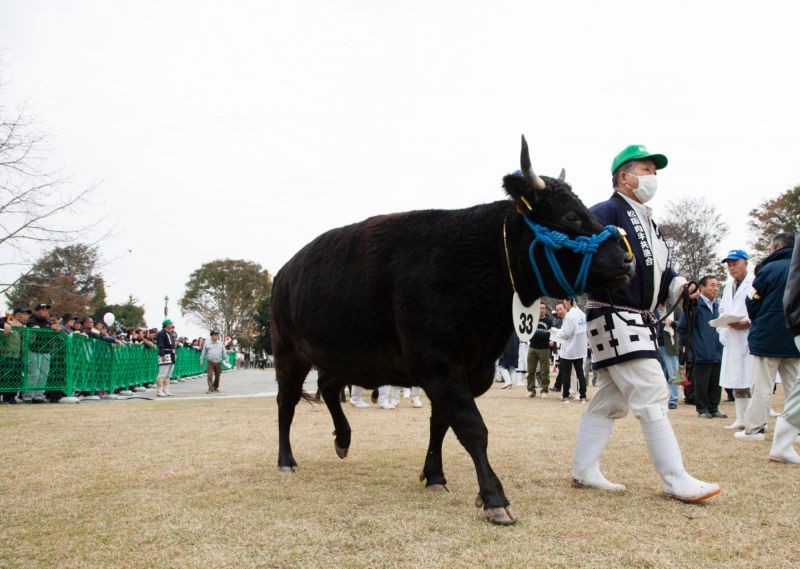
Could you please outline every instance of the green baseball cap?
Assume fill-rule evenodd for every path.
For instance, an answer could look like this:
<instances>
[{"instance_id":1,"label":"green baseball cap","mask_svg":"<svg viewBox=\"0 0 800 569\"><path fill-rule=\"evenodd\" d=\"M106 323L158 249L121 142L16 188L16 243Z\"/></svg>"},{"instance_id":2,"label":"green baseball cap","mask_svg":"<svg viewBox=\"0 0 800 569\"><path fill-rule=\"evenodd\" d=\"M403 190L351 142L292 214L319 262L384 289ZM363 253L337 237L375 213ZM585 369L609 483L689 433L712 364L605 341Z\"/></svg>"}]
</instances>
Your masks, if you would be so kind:
<instances>
[{"instance_id":1,"label":"green baseball cap","mask_svg":"<svg viewBox=\"0 0 800 569\"><path fill-rule=\"evenodd\" d=\"M162 321L162 327L164 327L172 324L172 322L170 319L166 319Z\"/></svg>"},{"instance_id":2,"label":"green baseball cap","mask_svg":"<svg viewBox=\"0 0 800 569\"><path fill-rule=\"evenodd\" d=\"M611 170L612 174L622 165L630 160L649 159L653 160L657 169L662 169L666 167L668 162L666 156L659 154L651 154L644 145L630 145L620 152L613 160Z\"/></svg>"}]
</instances>

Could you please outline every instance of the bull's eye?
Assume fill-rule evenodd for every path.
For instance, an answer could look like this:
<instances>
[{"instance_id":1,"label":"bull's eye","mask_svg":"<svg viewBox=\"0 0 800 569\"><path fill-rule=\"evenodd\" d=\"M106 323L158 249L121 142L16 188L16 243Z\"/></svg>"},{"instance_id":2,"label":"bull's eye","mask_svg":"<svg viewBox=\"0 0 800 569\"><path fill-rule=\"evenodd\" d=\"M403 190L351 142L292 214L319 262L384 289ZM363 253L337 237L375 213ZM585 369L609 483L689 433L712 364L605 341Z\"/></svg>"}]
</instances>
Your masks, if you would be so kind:
<instances>
[{"instance_id":1,"label":"bull's eye","mask_svg":"<svg viewBox=\"0 0 800 569\"><path fill-rule=\"evenodd\" d=\"M569 223L579 223L580 220L578 215L574 212L569 212L565 214L564 219Z\"/></svg>"}]
</instances>

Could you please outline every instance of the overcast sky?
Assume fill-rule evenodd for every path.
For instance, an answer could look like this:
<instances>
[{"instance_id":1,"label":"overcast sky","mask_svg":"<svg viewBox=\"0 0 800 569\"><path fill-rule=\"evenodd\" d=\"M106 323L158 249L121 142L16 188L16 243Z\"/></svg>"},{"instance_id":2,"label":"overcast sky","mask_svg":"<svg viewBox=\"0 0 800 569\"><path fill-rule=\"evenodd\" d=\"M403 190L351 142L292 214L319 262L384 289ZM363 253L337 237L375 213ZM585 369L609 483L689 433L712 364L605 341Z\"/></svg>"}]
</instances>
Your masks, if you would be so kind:
<instances>
[{"instance_id":1,"label":"overcast sky","mask_svg":"<svg viewBox=\"0 0 800 569\"><path fill-rule=\"evenodd\" d=\"M178 313L177 301L191 272L205 262L224 257L254 260L274 274L298 249L322 231L382 213L429 208L456 208L502 199L501 176L518 168L520 133L527 134L536 171L553 176L566 167L568 180L588 206L610 196L610 161L625 145L637 143L668 156L670 165L659 174L659 193L651 203L658 217L670 199L705 195L732 228L719 251L746 246L748 210L800 183L800 49L796 40L797 10L791 2L615 2L337 1L3 0L0 4L1 105L13 109L22 103L48 136L48 165L70 174L75 188L103 180L82 218L106 220L114 234L100 243L109 301L122 303L130 293L145 304L148 323L159 326L166 294L179 333L193 336L205 332Z\"/></svg>"}]
</instances>

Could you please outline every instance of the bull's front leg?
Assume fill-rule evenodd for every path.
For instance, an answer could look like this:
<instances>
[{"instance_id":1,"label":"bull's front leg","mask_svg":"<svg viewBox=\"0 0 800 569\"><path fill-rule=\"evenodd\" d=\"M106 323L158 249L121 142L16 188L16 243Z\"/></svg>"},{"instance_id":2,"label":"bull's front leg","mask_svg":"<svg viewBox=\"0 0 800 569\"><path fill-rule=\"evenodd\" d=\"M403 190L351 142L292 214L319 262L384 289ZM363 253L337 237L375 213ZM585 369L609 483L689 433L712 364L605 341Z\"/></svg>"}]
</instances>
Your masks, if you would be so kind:
<instances>
[{"instance_id":1,"label":"bull's front leg","mask_svg":"<svg viewBox=\"0 0 800 569\"><path fill-rule=\"evenodd\" d=\"M449 427L437 405L432 402L432 408L430 422L430 427L429 444L422 473L419 480L426 482L426 489L434 491L441 490L447 490L446 483L446 479L443 472L442 453L442 448L443 440Z\"/></svg>"},{"instance_id":2,"label":"bull's front leg","mask_svg":"<svg viewBox=\"0 0 800 569\"><path fill-rule=\"evenodd\" d=\"M476 506L483 506L485 515L490 522L501 525L510 525L516 522L516 518L511 510L500 481L490 466L487 453L488 441L488 431L472 396L465 383L454 377L433 382L426 390L433 406L440 409L444 420L452 428L458 439L470 455L475 466L479 485L479 493L476 499Z\"/></svg>"}]
</instances>

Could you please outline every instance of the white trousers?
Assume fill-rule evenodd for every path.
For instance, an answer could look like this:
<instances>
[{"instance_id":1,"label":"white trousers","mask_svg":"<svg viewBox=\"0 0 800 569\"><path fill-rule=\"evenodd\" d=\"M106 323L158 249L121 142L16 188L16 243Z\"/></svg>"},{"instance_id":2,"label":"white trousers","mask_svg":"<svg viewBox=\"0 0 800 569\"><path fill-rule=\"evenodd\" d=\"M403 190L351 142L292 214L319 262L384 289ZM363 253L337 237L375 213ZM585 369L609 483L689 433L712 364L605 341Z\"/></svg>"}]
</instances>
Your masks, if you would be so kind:
<instances>
[{"instance_id":1,"label":"white trousers","mask_svg":"<svg viewBox=\"0 0 800 569\"><path fill-rule=\"evenodd\" d=\"M747 433L754 433L765 427L768 421L774 383L777 373L780 373L785 397L788 397L796 381L798 371L800 367L800 358L780 358L757 356L753 356L753 363L751 389L751 399L744 417L745 429Z\"/></svg>"},{"instance_id":2,"label":"white trousers","mask_svg":"<svg viewBox=\"0 0 800 569\"><path fill-rule=\"evenodd\" d=\"M651 358L643 358L613 365L599 370L597 390L588 407L586 413L594 414L612 419L622 418L630 411L641 421L650 422L666 415L669 393L662 369L658 360Z\"/></svg>"},{"instance_id":3,"label":"white trousers","mask_svg":"<svg viewBox=\"0 0 800 569\"><path fill-rule=\"evenodd\" d=\"M504 385L512 385L516 377L516 371L514 367L507 368L502 366L498 366L497 369L500 377L503 381Z\"/></svg>"},{"instance_id":4,"label":"white trousers","mask_svg":"<svg viewBox=\"0 0 800 569\"><path fill-rule=\"evenodd\" d=\"M363 391L364 391L363 387L356 385L351 385L351 396L350 398L351 402L363 402Z\"/></svg>"}]
</instances>

